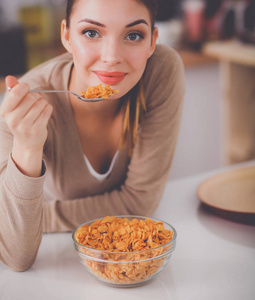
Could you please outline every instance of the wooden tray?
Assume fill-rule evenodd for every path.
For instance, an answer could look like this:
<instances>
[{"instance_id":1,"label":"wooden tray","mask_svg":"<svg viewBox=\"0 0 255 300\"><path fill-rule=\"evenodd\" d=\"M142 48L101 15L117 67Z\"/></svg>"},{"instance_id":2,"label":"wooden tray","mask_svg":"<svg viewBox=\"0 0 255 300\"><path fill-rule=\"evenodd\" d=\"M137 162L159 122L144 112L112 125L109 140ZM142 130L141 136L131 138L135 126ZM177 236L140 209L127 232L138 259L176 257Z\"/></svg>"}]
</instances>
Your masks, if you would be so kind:
<instances>
[{"instance_id":1,"label":"wooden tray","mask_svg":"<svg viewBox=\"0 0 255 300\"><path fill-rule=\"evenodd\" d=\"M214 209L233 213L242 214L242 215L246 214L250 216L254 221L255 213L255 166L250 167L242 168L224 172L214 176L206 180L200 184L197 190L197 195L201 202Z\"/></svg>"}]
</instances>

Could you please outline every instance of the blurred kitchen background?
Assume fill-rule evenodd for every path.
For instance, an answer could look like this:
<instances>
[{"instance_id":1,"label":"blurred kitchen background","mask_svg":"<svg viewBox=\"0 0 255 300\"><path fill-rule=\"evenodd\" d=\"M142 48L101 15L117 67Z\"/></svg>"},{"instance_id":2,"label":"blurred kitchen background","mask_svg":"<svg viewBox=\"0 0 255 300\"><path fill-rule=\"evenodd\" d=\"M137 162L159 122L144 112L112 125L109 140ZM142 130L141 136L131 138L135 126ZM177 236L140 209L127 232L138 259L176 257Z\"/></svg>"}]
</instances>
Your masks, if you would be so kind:
<instances>
[{"instance_id":1,"label":"blurred kitchen background","mask_svg":"<svg viewBox=\"0 0 255 300\"><path fill-rule=\"evenodd\" d=\"M224 132L225 128L224 87L226 80L222 71L222 61L226 60L230 48L225 49L225 57L221 55L214 46L220 46L229 41L234 45L233 49L237 46L247 51L242 55L239 50L233 50L233 56L236 60L236 53L251 60L245 61L245 67L255 69L255 0L159 0L159 12L156 24L159 29L159 37L158 42L166 44L176 49L180 54L184 62L186 82L186 91L183 115L180 134L169 180L191 175L220 167L227 163L224 144L225 137ZM66 0L0 0L0 103L5 90L4 77L9 74L19 76L36 65L54 56L64 52L60 39L60 24L65 15ZM254 158L249 156L240 158L240 161ZM236 61L234 63L242 64L242 62Z\"/></svg>"}]
</instances>

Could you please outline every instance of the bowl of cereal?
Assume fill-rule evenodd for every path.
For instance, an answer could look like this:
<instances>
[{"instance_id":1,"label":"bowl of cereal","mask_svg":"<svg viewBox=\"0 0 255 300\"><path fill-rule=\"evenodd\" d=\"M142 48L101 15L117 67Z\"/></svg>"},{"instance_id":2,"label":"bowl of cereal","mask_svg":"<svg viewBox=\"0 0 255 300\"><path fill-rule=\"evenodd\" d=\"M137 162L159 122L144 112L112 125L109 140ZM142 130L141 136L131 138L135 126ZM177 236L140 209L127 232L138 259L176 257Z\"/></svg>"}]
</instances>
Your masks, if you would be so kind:
<instances>
[{"instance_id":1,"label":"bowl of cereal","mask_svg":"<svg viewBox=\"0 0 255 300\"><path fill-rule=\"evenodd\" d=\"M106 216L105 218L93 220L82 224L76 228L72 235L75 249L82 264L88 272L94 276L99 280L109 285L117 287L130 287L144 284L156 277L166 266L176 245L176 240L177 234L175 228L169 224L163 221L151 218L140 216Z\"/></svg>"}]
</instances>

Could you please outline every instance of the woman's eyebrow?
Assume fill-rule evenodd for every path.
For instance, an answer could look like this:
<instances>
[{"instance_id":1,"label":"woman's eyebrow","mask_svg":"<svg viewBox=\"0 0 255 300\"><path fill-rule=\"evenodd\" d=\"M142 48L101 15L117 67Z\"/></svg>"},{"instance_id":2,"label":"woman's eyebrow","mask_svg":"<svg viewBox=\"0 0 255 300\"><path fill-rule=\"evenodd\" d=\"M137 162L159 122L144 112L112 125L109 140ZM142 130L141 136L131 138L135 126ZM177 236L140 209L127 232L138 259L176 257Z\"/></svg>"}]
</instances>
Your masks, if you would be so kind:
<instances>
[{"instance_id":1,"label":"woman's eyebrow","mask_svg":"<svg viewBox=\"0 0 255 300\"><path fill-rule=\"evenodd\" d=\"M149 24L145 21L147 20L142 19L138 19L140 20L137 20L125 26L128 27L126 28L132 27L136 25L141 24L141 23L144 24L148 25Z\"/></svg>"},{"instance_id":2,"label":"woman's eyebrow","mask_svg":"<svg viewBox=\"0 0 255 300\"><path fill-rule=\"evenodd\" d=\"M81 20L77 23L85 22L95 25L96 25L100 27L106 27L105 25L99 22L95 21L91 19L86 18ZM129 28L142 23L143 24L149 25L148 24L145 19L140 19L138 20L137 20L127 25L126 24L126 28Z\"/></svg>"},{"instance_id":3,"label":"woman's eyebrow","mask_svg":"<svg viewBox=\"0 0 255 300\"><path fill-rule=\"evenodd\" d=\"M105 27L105 25L91 19L86 18L81 20L77 23L85 22L95 25L99 26L100 27Z\"/></svg>"}]
</instances>

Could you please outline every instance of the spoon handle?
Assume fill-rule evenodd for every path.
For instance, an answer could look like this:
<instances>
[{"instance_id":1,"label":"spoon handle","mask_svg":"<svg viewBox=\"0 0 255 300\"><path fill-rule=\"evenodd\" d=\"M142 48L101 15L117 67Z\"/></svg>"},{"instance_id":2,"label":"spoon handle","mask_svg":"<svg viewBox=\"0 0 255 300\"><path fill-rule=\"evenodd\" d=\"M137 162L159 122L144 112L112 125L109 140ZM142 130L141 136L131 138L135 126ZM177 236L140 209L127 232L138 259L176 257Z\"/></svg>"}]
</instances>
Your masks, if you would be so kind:
<instances>
[{"instance_id":1,"label":"spoon handle","mask_svg":"<svg viewBox=\"0 0 255 300\"><path fill-rule=\"evenodd\" d=\"M79 99L83 101L90 102L95 102L103 100L106 100L103 98L88 98L88 99L81 96L73 92L64 90L30 90L31 93L67 93L72 94L78 98Z\"/></svg>"}]
</instances>

